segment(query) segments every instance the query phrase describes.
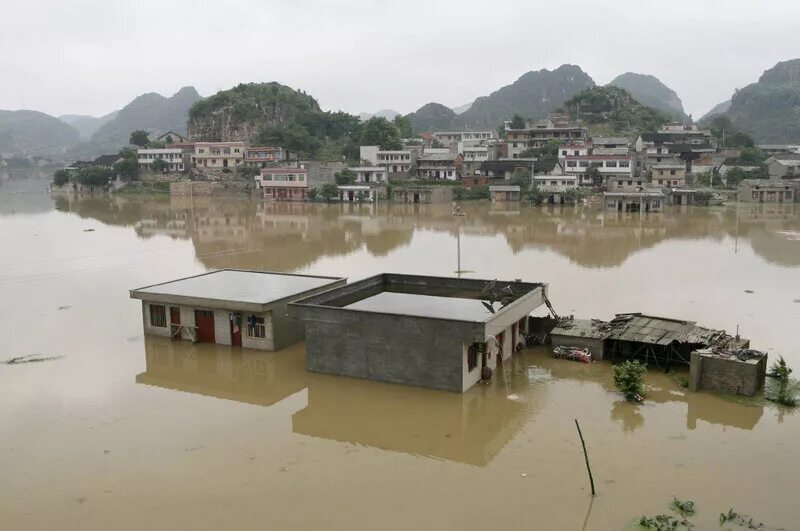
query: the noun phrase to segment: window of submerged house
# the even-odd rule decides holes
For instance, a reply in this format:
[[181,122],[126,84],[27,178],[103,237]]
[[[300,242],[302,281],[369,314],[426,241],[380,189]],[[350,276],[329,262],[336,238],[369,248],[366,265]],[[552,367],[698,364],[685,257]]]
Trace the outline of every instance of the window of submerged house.
[[247,321],[247,337],[252,338],[257,338],[261,339],[265,338],[265,321],[264,317],[258,317],[252,314]]
[[154,305],[150,304],[150,318],[151,326],[158,327],[166,327],[166,311],[165,306],[161,305]]

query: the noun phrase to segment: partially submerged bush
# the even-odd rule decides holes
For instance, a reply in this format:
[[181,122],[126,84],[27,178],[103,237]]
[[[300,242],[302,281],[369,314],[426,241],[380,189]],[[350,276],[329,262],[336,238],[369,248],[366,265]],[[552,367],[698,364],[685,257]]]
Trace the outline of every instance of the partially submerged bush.
[[641,401],[644,397],[644,375],[646,372],[646,366],[637,360],[629,360],[613,366],[613,377],[615,386],[625,397],[628,401]]
[[777,379],[777,384],[771,393],[766,395],[767,399],[788,407],[798,407],[798,401],[796,395],[796,384],[792,384],[789,377],[792,372],[792,370],[786,363],[782,356],[773,363],[768,373],[769,376]]

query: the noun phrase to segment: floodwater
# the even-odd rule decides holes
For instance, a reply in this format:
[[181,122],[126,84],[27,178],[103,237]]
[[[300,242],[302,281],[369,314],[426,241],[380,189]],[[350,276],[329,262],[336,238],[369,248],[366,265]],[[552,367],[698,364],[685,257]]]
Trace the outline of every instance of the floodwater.
[[[560,313],[602,318],[633,311],[686,318],[751,337],[754,346],[783,356],[800,371],[800,205],[674,209],[660,214],[606,214],[596,207],[540,208],[464,204],[465,217],[450,216],[450,205],[267,205],[247,200],[134,197],[49,197],[43,179],[0,178],[0,359],[33,354],[64,357],[39,363],[0,366],[0,528],[5,529],[564,529],[625,530],[639,515],[665,512],[673,496],[696,502],[698,529],[718,528],[718,515],[731,507],[775,527],[800,528],[799,416],[762,403],[682,390],[673,378],[651,370],[645,404],[626,404],[613,389],[609,363],[587,365],[552,359],[542,347],[522,352],[488,385],[478,385],[463,395],[306,373],[303,344],[273,354],[142,337],[140,306],[126,290],[223,267],[301,272],[361,278],[384,271],[494,278],[549,282],[552,301]],[[599,495],[592,499],[574,419],[580,420]]]

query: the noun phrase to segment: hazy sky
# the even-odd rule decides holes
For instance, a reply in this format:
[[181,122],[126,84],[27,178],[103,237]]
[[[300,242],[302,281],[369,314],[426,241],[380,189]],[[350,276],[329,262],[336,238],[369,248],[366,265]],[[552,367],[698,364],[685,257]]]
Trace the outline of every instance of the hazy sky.
[[679,94],[687,111],[698,117],[714,105],[730,97],[733,89],[756,81],[763,70],[782,60],[800,57],[800,40],[794,38],[800,25],[800,0],[615,0],[566,2],[441,0],[365,1],[277,0],[1,0],[0,13],[0,109],[34,109],[53,114],[103,114],[119,108],[141,93],[154,92],[169,95],[189,84],[205,96],[245,81],[277,81],[312,94],[326,110],[342,110],[354,113],[390,108],[407,113],[432,100],[455,107],[514,81],[525,72],[570,63],[579,65],[600,85],[627,71],[654,74]]

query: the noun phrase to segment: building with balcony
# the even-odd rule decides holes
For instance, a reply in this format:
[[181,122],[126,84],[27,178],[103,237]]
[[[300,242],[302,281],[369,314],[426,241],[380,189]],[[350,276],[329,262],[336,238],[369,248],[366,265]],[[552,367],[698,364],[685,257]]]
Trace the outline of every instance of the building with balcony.
[[261,168],[265,168],[270,165],[279,164],[286,160],[286,153],[284,149],[280,147],[261,146],[263,147],[246,147],[244,151],[244,163],[246,167]]
[[190,155],[179,148],[142,149],[137,149],[137,161],[140,169],[153,171],[158,164],[157,161],[161,160],[162,168],[159,170],[165,173],[182,173],[189,170]]
[[233,169],[243,163],[245,146],[244,142],[196,142],[192,159],[194,166],[198,168],[209,169],[223,169],[228,168]]
[[580,175],[580,184],[587,186],[598,185],[602,183],[596,181],[591,175],[586,173],[593,167],[597,168],[600,178],[604,182],[617,178],[629,178],[633,175],[632,168],[632,160],[630,156],[626,155],[591,155],[577,156],[571,155],[563,158],[564,169],[564,173],[568,175]]
[[255,177],[256,183],[256,188],[261,189],[263,199],[269,201],[306,201],[308,189],[309,188],[307,172],[305,168],[282,167],[275,168],[264,168],[260,170],[260,174]]

